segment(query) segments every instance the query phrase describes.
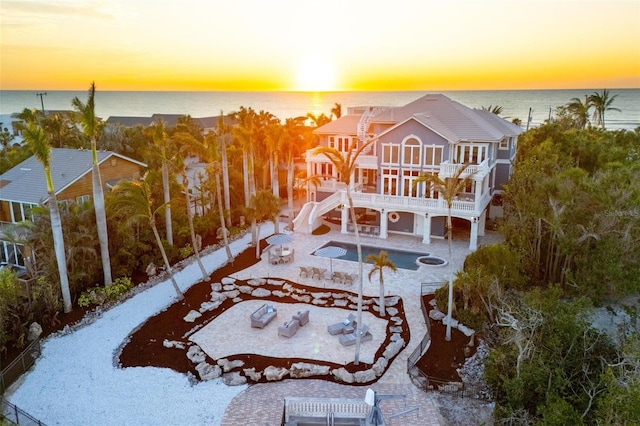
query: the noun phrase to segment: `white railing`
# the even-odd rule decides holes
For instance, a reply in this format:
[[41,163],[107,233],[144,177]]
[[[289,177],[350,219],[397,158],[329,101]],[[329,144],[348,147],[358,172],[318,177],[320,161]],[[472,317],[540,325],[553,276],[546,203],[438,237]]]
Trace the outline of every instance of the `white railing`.
[[[485,176],[490,170],[491,160],[488,158],[479,164],[470,164],[459,177],[462,179],[470,177],[476,180],[479,180]],[[460,168],[464,167],[464,164],[452,163],[448,160],[447,160],[440,163],[440,177],[443,178],[452,177],[457,173]]]
[[293,417],[310,418],[325,418],[329,415],[333,415],[335,418],[366,419],[370,408],[363,399],[322,398],[285,397],[285,422],[290,421]]

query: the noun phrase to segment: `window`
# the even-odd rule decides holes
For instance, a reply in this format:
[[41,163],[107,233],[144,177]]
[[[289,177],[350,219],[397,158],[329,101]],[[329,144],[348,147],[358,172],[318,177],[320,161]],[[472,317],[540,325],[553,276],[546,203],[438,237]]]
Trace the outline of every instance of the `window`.
[[509,148],[509,139],[507,138],[505,138],[501,140],[499,145],[499,149],[504,150],[510,149]]
[[83,196],[76,197],[76,204],[80,205],[90,200],[92,196],[88,195],[81,195]]
[[398,195],[397,189],[398,183],[398,171],[394,169],[382,169],[382,190],[384,195]]
[[399,164],[399,146],[396,144],[383,144],[382,147],[383,154],[382,157],[382,164]]
[[403,165],[414,165],[419,166],[421,163],[421,142],[414,138],[409,138],[403,142]]
[[425,146],[424,166],[438,166],[441,164],[443,156],[443,146],[432,145],[430,146]]

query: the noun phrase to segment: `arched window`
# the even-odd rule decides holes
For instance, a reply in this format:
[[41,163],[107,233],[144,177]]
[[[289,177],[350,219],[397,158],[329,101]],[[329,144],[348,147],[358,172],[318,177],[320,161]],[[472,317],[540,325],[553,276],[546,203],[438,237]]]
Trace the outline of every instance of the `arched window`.
[[422,144],[417,138],[413,137],[409,137],[403,141],[403,165],[410,165],[419,167],[421,164],[421,152]]

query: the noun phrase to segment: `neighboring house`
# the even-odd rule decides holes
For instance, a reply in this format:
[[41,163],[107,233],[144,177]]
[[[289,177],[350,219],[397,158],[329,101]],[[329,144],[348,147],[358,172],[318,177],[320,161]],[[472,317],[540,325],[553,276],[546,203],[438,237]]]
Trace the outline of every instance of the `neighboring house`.
[[[32,219],[31,208],[49,202],[43,165],[33,156],[0,175],[0,230],[9,225]],[[57,198],[60,203],[83,202],[92,198],[92,151],[61,148],[52,148],[51,153],[51,173]],[[113,152],[98,151],[98,159],[105,192],[124,179],[137,179],[143,174],[146,164]],[[9,264],[25,268],[24,248],[19,244],[2,240],[3,234],[0,234],[0,264]]]
[[[357,223],[362,234],[387,238],[390,232],[420,236],[425,244],[430,243],[431,236],[444,238],[448,209],[443,197],[425,183],[413,184],[421,174],[432,173],[443,179],[453,176],[464,163],[470,164],[462,176],[471,175],[470,183],[457,195],[451,210],[452,217],[467,221],[469,225],[470,250],[476,250],[478,237],[484,235],[486,220],[502,216],[500,197],[504,186],[511,174],[511,164],[515,158],[518,135],[522,133],[521,128],[488,111],[469,108],[441,94],[428,94],[406,105],[399,107],[367,107],[349,108],[346,115],[315,130],[320,146],[331,146],[345,153],[361,144],[363,140],[375,140],[358,158],[356,171],[352,179],[352,199],[361,219]],[[307,203],[294,220],[294,230],[309,232],[320,226],[323,215],[339,215],[342,233],[354,232],[349,219],[345,185],[340,183],[335,168],[324,154],[316,155],[310,150],[306,152],[307,175],[321,176],[321,186],[308,186]]]
[[[106,123],[116,123],[126,127],[133,127],[140,125],[143,127],[147,127],[160,120],[164,121],[166,127],[176,127],[179,118],[186,116],[183,114],[154,114],[150,117],[138,117],[116,116],[112,116],[107,119]],[[203,130],[203,134],[205,135],[215,130],[218,123],[219,116],[209,116],[211,117],[192,118],[193,122]],[[225,115],[224,120],[225,124],[230,125],[234,124],[235,120]]]

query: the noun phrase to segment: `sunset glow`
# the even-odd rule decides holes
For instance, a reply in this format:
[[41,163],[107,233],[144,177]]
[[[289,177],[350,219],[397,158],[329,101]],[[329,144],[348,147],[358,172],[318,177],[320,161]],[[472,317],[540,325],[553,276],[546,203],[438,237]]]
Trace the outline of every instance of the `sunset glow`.
[[0,10],[1,30],[1,89],[82,90],[93,80],[100,90],[437,90],[580,88],[587,87],[640,88],[640,2],[636,0],[618,1],[594,0],[552,0],[472,1],[401,0],[385,3],[357,0],[342,2],[335,0],[296,2],[292,0],[217,2],[201,0],[33,0],[29,1],[3,0]]

